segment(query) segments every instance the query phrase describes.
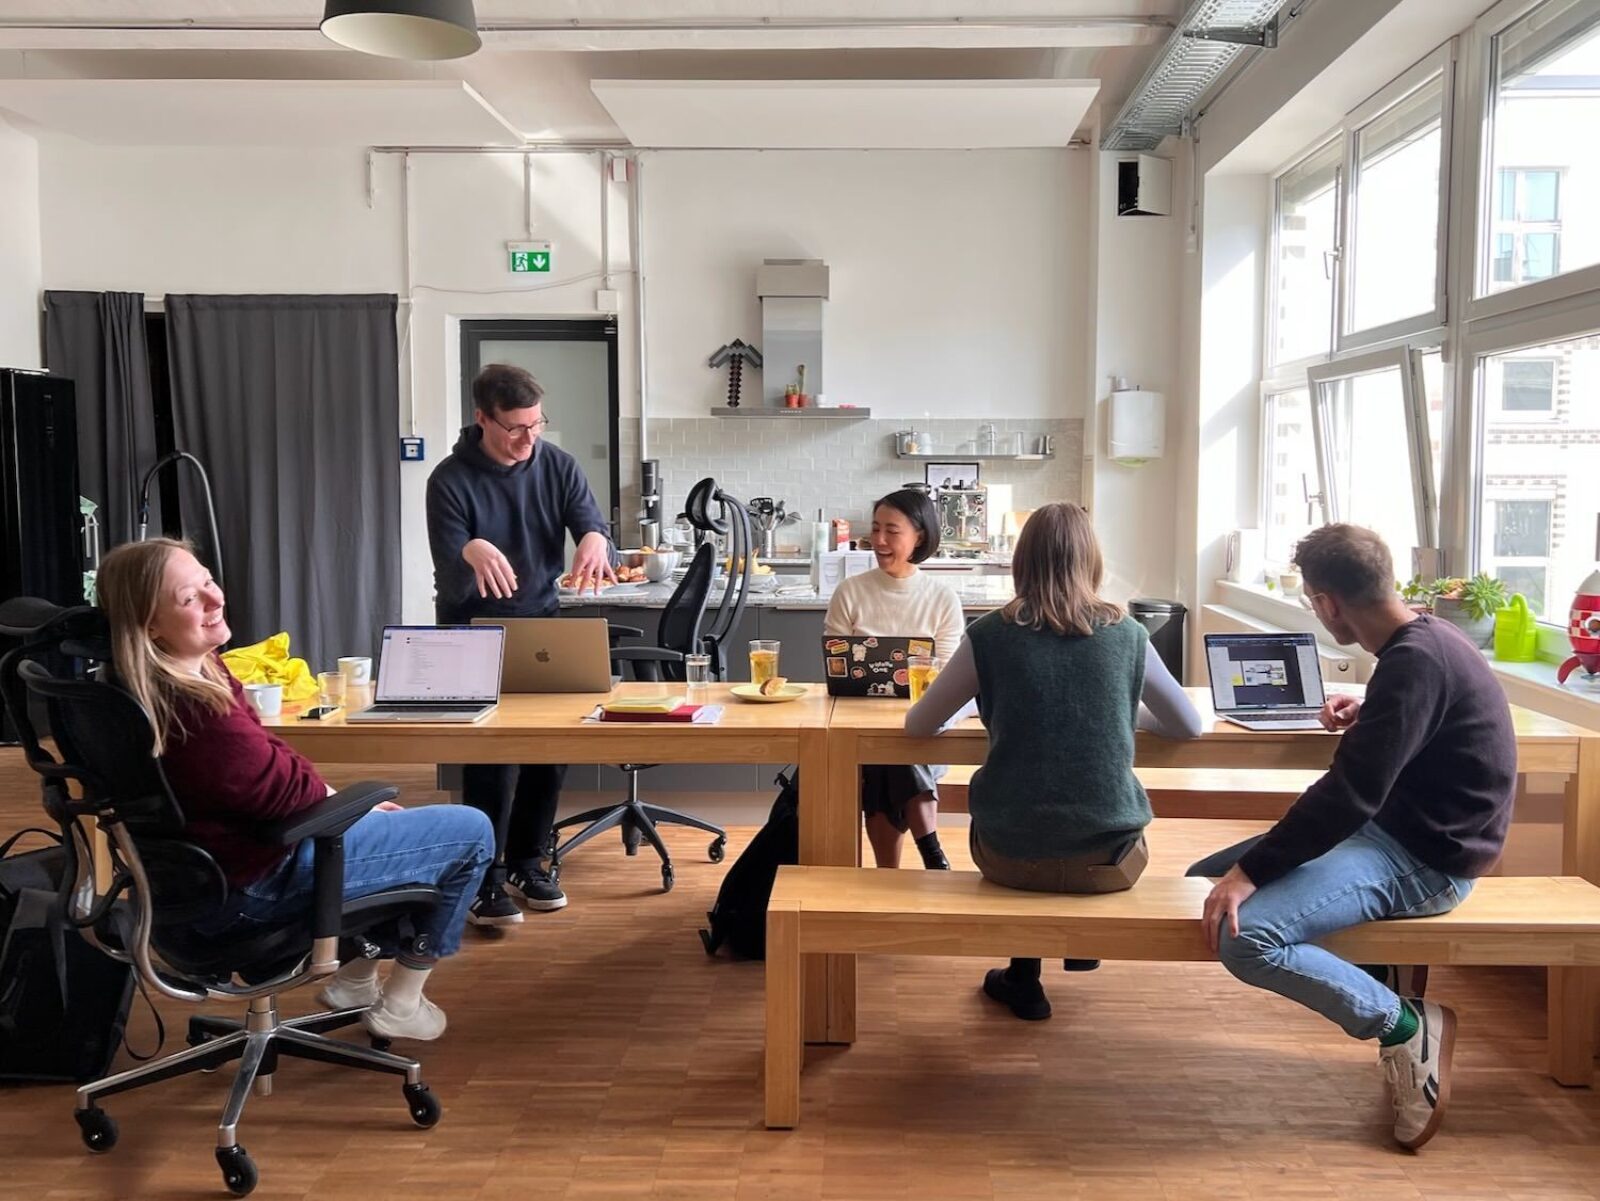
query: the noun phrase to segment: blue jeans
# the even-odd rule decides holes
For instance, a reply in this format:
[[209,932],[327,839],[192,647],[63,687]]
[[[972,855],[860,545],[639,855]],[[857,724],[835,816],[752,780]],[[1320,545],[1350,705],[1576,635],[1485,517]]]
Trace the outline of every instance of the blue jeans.
[[[408,883],[435,886],[443,895],[427,920],[419,924],[418,934],[427,934],[429,957],[445,957],[458,951],[468,908],[493,857],[493,826],[483,813],[464,806],[440,804],[396,811],[370,811],[344,834],[344,897],[347,901]],[[314,839],[306,838],[269,874],[230,893],[223,913],[201,924],[200,933],[218,937],[241,927],[284,925],[309,915],[313,899]]]
[[[1390,1032],[1399,1018],[1401,998],[1368,973],[1314,944],[1335,931],[1373,920],[1428,916],[1451,911],[1471,892],[1473,881],[1428,868],[1376,824],[1369,822],[1347,840],[1253,893],[1239,909],[1240,935],[1231,936],[1223,919],[1219,958],[1232,974],[1246,983],[1278,993],[1329,1018],[1354,1037],[1368,1040]],[[1222,876],[1257,839],[1209,856],[1189,869],[1188,875]]]

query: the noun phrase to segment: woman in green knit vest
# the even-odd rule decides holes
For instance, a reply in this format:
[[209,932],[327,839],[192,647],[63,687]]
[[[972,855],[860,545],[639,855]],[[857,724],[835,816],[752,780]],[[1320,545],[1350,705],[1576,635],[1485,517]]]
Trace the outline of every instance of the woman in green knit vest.
[[[969,790],[971,856],[982,875],[995,883],[1019,889],[1064,893],[1112,892],[1132,888],[1148,861],[1143,832],[1152,815],[1147,796],[1133,773],[1134,735],[1138,727],[1166,737],[1191,738],[1201,735],[1200,715],[1150,646],[1146,632],[1122,607],[1100,597],[1104,560],[1088,514],[1076,504],[1053,503],[1038,509],[1024,524],[1012,561],[1016,599],[970,626],[965,642],[905,721],[908,732],[927,738],[970,713],[973,700],[988,732],[989,751]],[[1038,959],[1012,959],[1010,967],[988,972],[983,991],[1022,1019],[1039,1020],[1051,1015]],[[1069,969],[1085,970],[1095,962],[1068,960]]]

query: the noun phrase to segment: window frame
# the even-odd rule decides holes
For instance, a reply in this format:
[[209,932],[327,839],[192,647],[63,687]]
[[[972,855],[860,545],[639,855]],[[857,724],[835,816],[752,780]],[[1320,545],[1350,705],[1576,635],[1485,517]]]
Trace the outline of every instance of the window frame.
[[1494,122],[1497,37],[1547,0],[1504,0],[1479,17],[1472,28],[1473,53],[1469,55],[1466,94],[1473,119],[1462,123],[1482,134],[1464,139],[1460,148],[1466,161],[1466,177],[1473,206],[1462,214],[1471,233],[1466,249],[1464,315],[1465,322],[1485,320],[1600,291],[1600,262],[1495,292],[1486,290],[1492,257],[1488,252],[1494,224]]
[[1307,368],[1306,374],[1313,414],[1313,427],[1324,514],[1332,521],[1345,520],[1345,503],[1337,488],[1331,467],[1334,449],[1330,410],[1325,390],[1335,383],[1392,370],[1398,372],[1411,475],[1413,509],[1418,539],[1413,549],[1436,550],[1440,547],[1426,409],[1426,394],[1421,371],[1422,349],[1407,345],[1345,357]]
[[1268,306],[1267,338],[1263,350],[1267,378],[1287,378],[1303,365],[1326,360],[1336,345],[1337,333],[1334,316],[1338,309],[1344,230],[1343,211],[1346,203],[1348,151],[1344,152],[1335,175],[1336,203],[1333,289],[1326,348],[1311,355],[1279,361],[1274,358],[1279,339],[1279,319],[1282,308],[1278,293],[1282,256],[1281,227],[1282,181],[1285,176],[1308,161],[1324,153],[1344,136],[1340,129],[1335,129],[1314,140],[1310,147],[1274,172],[1271,178],[1269,277],[1266,293]]
[[[1345,143],[1339,254],[1335,293],[1336,329],[1335,352],[1341,354],[1442,328],[1448,318],[1449,265],[1449,214],[1457,40],[1452,37],[1352,111],[1341,124]],[[1360,250],[1355,234],[1360,195],[1360,142],[1362,132],[1387,113],[1410,98],[1436,78],[1442,82],[1439,179],[1436,215],[1436,248],[1433,308],[1377,326],[1352,330],[1354,305],[1354,269]]]

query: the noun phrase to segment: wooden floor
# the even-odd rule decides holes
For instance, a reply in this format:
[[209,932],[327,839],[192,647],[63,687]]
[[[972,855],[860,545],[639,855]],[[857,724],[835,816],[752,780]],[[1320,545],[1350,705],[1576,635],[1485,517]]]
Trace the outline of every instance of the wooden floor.
[[[1046,969],[1054,1020],[1020,1024],[977,994],[984,962],[918,959],[864,961],[859,1042],[851,1049],[810,1049],[803,1081],[803,1125],[793,1133],[761,1128],[762,966],[706,959],[695,936],[723,870],[707,863],[702,835],[667,834],[679,863],[676,891],[662,896],[654,858],[627,859],[609,838],[573,857],[563,877],[572,905],[491,939],[470,931],[465,951],[439,971],[429,991],[451,1017],[445,1038],[418,1050],[446,1113],[437,1129],[420,1133],[408,1122],[396,1083],[312,1064],[285,1062],[273,1097],[251,1099],[239,1135],[262,1172],[257,1198],[506,1198],[856,1199],[917,1198],[1408,1199],[1600,1198],[1600,1092],[1564,1090],[1543,1077],[1543,978],[1524,970],[1435,971],[1431,993],[1456,1005],[1462,1021],[1452,1108],[1445,1130],[1420,1156],[1393,1148],[1373,1050],[1290,1003],[1242,988],[1215,965],[1112,965],[1082,976]],[[112,1154],[93,1157],[80,1147],[67,1086],[0,1087],[0,1198],[225,1197],[211,1153],[227,1070],[110,1099],[122,1139]],[[1243,823],[1166,822],[1152,834],[1152,871],[1176,872],[1191,858],[1255,829]],[[0,751],[0,833],[37,816],[34,786]],[[337,780],[382,775],[408,786],[408,800],[426,799],[431,772],[340,771]],[[190,1007],[163,1003],[172,1043]],[[138,1011],[130,1030],[136,1045],[149,1045],[149,1015]],[[753,831],[730,831],[730,860]],[[305,991],[287,999],[296,1013],[313,1005]],[[964,846],[950,845],[951,859],[970,867]]]

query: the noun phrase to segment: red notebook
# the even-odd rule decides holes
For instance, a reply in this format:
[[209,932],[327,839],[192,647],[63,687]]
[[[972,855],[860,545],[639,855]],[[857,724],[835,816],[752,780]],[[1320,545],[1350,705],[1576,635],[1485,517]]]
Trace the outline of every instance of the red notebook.
[[625,722],[629,723],[646,722],[692,723],[695,716],[703,706],[696,704],[682,704],[669,713],[633,712],[629,713],[601,711],[601,720],[605,722]]

